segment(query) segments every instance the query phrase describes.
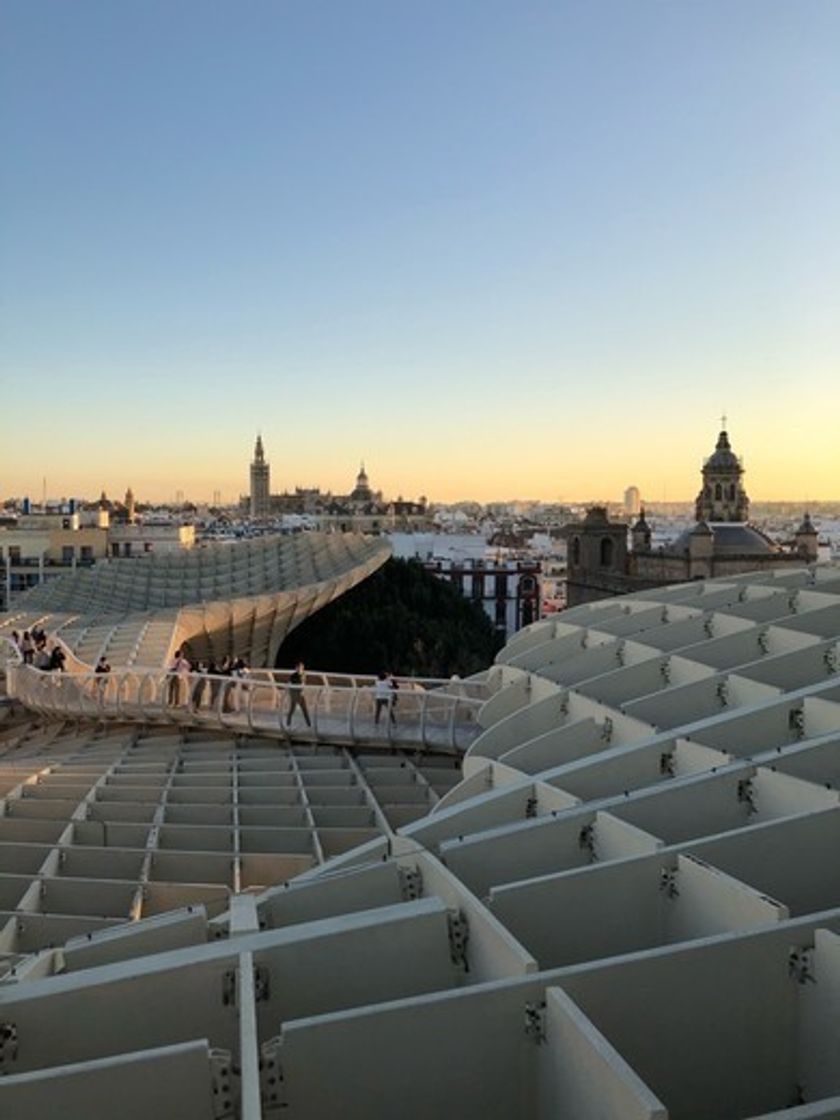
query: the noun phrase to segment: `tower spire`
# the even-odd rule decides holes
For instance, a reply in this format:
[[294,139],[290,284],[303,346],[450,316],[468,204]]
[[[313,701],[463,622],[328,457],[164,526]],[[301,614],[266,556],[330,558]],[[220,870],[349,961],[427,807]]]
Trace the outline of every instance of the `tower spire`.
[[[743,483],[744,467],[732,448],[725,425],[719,433],[714,452],[705,460],[702,470],[702,486],[697,498],[695,515],[698,522],[744,522],[748,519],[749,501]],[[727,419],[724,413],[721,418],[723,426]]]
[[261,432],[258,432],[255,445],[254,458],[250,468],[250,515],[254,518],[262,518],[268,516],[270,505],[270,467],[265,458]]

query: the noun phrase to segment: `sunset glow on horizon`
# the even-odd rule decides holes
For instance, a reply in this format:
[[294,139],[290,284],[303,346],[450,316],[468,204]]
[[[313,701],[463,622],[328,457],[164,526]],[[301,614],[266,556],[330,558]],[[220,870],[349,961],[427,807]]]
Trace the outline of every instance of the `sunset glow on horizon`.
[[[587,440],[572,432],[553,448],[529,448],[517,463],[483,460],[483,474],[470,465],[471,446],[449,450],[443,463],[431,448],[383,448],[378,458],[349,447],[339,463],[300,441],[283,440],[282,433],[263,432],[267,458],[271,465],[271,490],[276,493],[310,487],[335,494],[349,493],[362,460],[374,488],[389,498],[418,499],[422,494],[432,502],[532,500],[571,503],[587,501],[621,502],[625,487],[635,484],[648,504],[693,501],[699,488],[702,460],[713,451],[719,427],[710,422],[705,432],[693,428],[697,446],[689,444],[683,433],[663,433],[653,446],[635,451],[625,443],[639,436],[629,424],[623,440],[619,432],[606,437],[601,459],[594,457]],[[122,452],[112,433],[101,437],[105,448],[114,446],[106,464],[47,464],[40,474],[30,470],[17,489],[6,492],[40,501],[45,479],[48,499],[75,496],[94,499],[103,489],[111,499],[120,499],[129,485],[141,503],[171,503],[181,491],[185,500],[208,503],[218,489],[224,504],[232,504],[248,492],[248,466],[253,452],[253,437],[206,460],[190,453],[189,445],[179,441],[169,450],[155,441],[146,454],[138,442],[131,453]],[[837,447],[804,447],[797,456],[789,442],[781,440],[774,450],[759,442],[753,451],[734,425],[729,426],[733,447],[744,461],[746,489],[753,502],[839,500]],[[816,468],[810,477],[804,477],[802,466],[804,453]],[[162,460],[166,471],[154,470],[156,459]],[[296,450],[286,461],[283,448]],[[114,468],[123,458],[122,470]]]
[[0,49],[0,139],[6,159],[0,189],[6,224],[0,286],[0,353],[5,390],[0,415],[0,498],[77,496],[121,498],[129,484],[140,501],[235,499],[246,492],[255,433],[262,431],[274,493],[300,486],[347,494],[364,459],[373,487],[391,499],[617,501],[632,483],[648,502],[693,501],[724,412],[752,501],[840,500],[840,148],[840,83],[837,66],[840,6],[825,0],[711,0],[697,5],[481,1],[400,6],[380,0],[343,5],[262,2],[119,5],[8,0]]

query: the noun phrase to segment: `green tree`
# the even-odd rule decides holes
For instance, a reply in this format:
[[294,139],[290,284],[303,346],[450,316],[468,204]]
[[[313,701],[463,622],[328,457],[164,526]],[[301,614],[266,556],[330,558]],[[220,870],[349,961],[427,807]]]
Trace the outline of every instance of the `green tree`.
[[277,667],[286,667],[300,660],[313,667],[334,672],[375,673],[384,668],[402,675],[447,677],[455,673],[465,676],[488,667],[502,643],[481,606],[464,598],[454,586],[426,571],[420,562],[392,559],[367,580],[301,624],[288,637],[277,655]]

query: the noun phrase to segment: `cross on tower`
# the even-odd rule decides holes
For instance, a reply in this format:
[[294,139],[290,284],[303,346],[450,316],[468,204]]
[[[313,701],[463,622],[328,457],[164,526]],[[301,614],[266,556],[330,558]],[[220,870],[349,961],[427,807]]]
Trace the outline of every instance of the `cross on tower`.
[[726,430],[727,424],[727,417],[725,411],[721,416],[721,426],[722,430]]

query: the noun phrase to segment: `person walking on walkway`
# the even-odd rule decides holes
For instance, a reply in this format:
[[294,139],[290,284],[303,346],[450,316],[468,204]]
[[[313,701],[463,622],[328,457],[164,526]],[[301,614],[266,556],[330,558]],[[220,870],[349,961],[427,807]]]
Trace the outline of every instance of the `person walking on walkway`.
[[392,723],[396,723],[396,710],[399,697],[399,690],[400,686],[397,677],[393,672],[388,672],[388,679],[391,690],[391,719]]
[[287,730],[291,725],[292,717],[296,707],[300,708],[305,720],[307,727],[312,727],[303,690],[305,685],[305,667],[303,662],[298,662],[290,676],[288,685],[289,703],[286,718],[286,724]]
[[29,631],[25,631],[21,640],[20,649],[24,664],[29,665],[33,665],[34,651],[34,643],[30,635]]
[[100,703],[104,703],[107,691],[108,681],[108,675],[111,671],[111,667],[104,654],[99,657],[94,672],[96,675],[96,685],[97,695]]
[[374,721],[378,726],[382,711],[387,709],[391,724],[395,723],[395,717],[393,709],[394,691],[388,674],[384,670],[379,672],[374,687],[375,713]]
[[248,689],[247,683],[248,669],[246,663],[242,657],[237,657],[233,663],[231,675],[235,679],[236,683],[233,687],[233,702],[234,710],[238,712],[242,709],[244,699]]

